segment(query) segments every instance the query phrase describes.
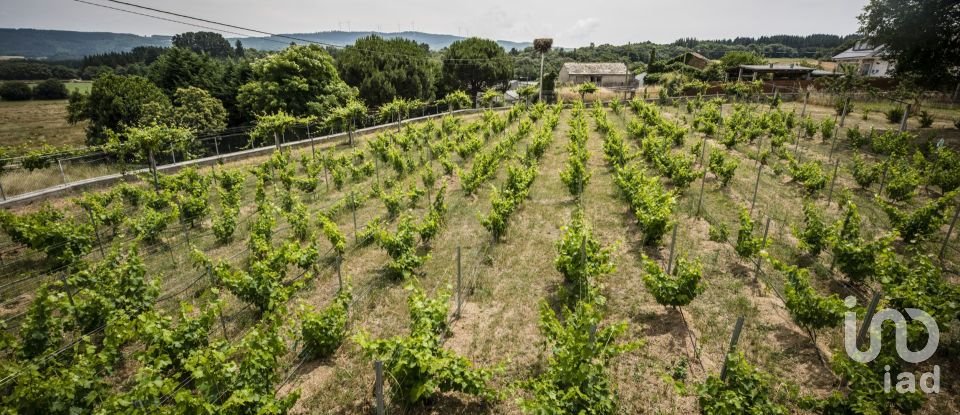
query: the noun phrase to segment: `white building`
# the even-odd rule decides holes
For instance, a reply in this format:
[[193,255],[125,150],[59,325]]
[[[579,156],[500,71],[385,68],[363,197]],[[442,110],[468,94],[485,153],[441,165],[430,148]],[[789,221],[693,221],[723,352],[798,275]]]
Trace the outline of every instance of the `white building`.
[[884,46],[873,47],[864,42],[857,42],[853,47],[833,57],[834,61],[841,65],[856,67],[860,75],[868,77],[891,77],[894,67],[894,62],[884,57]]
[[612,63],[579,63],[569,62],[563,64],[559,74],[558,81],[561,84],[580,84],[588,82],[592,82],[599,86],[608,87],[619,87],[631,85],[633,78],[633,74],[629,73],[625,64],[620,62]]

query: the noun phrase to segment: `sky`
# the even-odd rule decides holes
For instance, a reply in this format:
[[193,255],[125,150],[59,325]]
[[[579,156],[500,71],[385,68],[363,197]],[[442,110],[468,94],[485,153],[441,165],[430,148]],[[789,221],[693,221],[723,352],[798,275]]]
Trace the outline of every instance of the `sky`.
[[[329,30],[372,30],[390,32],[407,30],[528,42],[537,37],[553,37],[555,45],[569,47],[651,41],[657,43],[668,43],[683,37],[709,39],[780,34],[851,34],[859,28],[856,17],[869,0],[595,0],[591,1],[511,0],[348,0],[336,2],[316,0],[128,0],[133,3],[275,33],[315,32]],[[177,33],[200,30],[193,27],[105,9],[69,0],[0,0],[0,27],[119,32],[144,35]],[[121,7],[103,0],[86,0]]]

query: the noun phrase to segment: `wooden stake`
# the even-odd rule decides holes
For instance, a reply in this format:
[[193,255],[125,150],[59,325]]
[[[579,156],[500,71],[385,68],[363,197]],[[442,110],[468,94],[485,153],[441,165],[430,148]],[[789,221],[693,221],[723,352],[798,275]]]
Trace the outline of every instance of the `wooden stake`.
[[[699,194],[696,216],[700,216],[701,209],[702,205],[702,200],[704,192],[706,178],[707,168],[705,164],[703,168],[703,173],[701,183],[701,188]],[[706,140],[704,140],[704,146],[707,146]],[[704,150],[704,158],[706,153]],[[705,159],[703,163],[706,163]]]
[[724,362],[721,370],[720,377],[723,382],[726,378],[728,356],[734,351],[738,343],[739,339],[744,323],[744,316],[739,316],[736,322],[731,338],[727,351],[724,357]]
[[754,210],[755,204],[759,186],[763,165],[758,163],[758,167],[757,178],[755,184],[755,188],[753,194],[750,211],[751,217]]
[[457,258],[456,256],[457,263],[457,308],[456,315],[458,319],[461,315],[462,293],[462,275],[461,258],[462,260],[461,246],[457,245]]
[[832,200],[832,195],[834,190],[835,184],[838,174],[839,165],[839,161],[838,159],[835,163],[835,168],[834,170],[828,195],[828,199],[827,203],[828,207]]
[[374,362],[375,370],[375,387],[376,409],[377,415],[384,415],[385,413],[384,399],[383,382],[384,379],[383,374],[383,362],[379,360]]
[[672,235],[669,257],[666,269],[666,273],[669,275],[672,275],[672,271],[674,260],[675,246],[679,225],[675,223]]
[[955,209],[955,211],[949,227],[943,242],[939,253],[938,258],[942,261],[944,256],[946,247],[951,236],[954,228],[960,215],[960,204]]

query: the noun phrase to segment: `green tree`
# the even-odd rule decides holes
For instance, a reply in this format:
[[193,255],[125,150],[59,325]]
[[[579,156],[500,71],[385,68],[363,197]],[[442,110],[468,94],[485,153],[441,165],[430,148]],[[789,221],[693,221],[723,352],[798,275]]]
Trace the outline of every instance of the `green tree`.
[[385,39],[376,35],[357,39],[353,46],[348,46],[337,55],[336,63],[340,75],[347,84],[358,89],[359,97],[372,106],[378,106],[390,101],[395,97],[428,100],[433,98],[435,64],[430,59],[428,47],[411,40],[401,38]]
[[229,42],[221,34],[212,32],[201,31],[199,32],[187,32],[179,34],[173,36],[172,43],[174,47],[192,50],[193,52],[205,54],[215,57],[228,57],[233,55],[234,51]]
[[303,122],[303,119],[291,115],[281,110],[275,113],[262,115],[258,116],[256,125],[250,134],[251,141],[251,145],[258,140],[262,142],[270,138],[274,140],[277,150],[281,150],[281,138],[289,128],[299,123]]
[[137,127],[127,128],[122,135],[113,135],[107,147],[115,153],[132,154],[141,159],[147,160],[153,177],[155,187],[159,189],[159,184],[155,154],[173,148],[184,148],[190,145],[193,140],[193,134],[188,130],[184,128],[161,125],[151,125],[146,127]]
[[85,120],[90,120],[87,130],[87,144],[98,145],[106,142],[110,131],[121,131],[128,127],[135,127],[143,125],[146,118],[156,118],[155,114],[170,110],[171,105],[169,100],[158,87],[145,78],[138,76],[122,76],[107,73],[99,77],[94,81],[89,95],[72,95],[68,107],[68,121],[74,123]]
[[766,63],[763,57],[753,52],[745,51],[732,51],[725,54],[720,60],[721,64],[726,71],[737,67],[741,65],[758,65]]
[[327,123],[338,126],[342,129],[347,130],[348,134],[348,142],[351,147],[353,144],[353,133],[356,128],[356,124],[358,119],[362,120],[367,114],[367,107],[361,100],[351,99],[346,105],[333,109],[327,119]]
[[332,57],[321,47],[317,45],[300,46],[293,45],[280,52],[257,60],[252,65],[252,80],[241,87],[237,98],[242,108],[252,114],[264,114],[284,111],[296,116],[315,115],[325,115],[329,110],[344,105],[356,95],[356,91],[342,81],[334,66]]
[[167,50],[150,65],[148,70],[150,80],[164,91],[168,96],[172,96],[177,89],[192,86],[208,90],[212,90],[222,80],[222,68],[212,59],[208,56],[201,55],[185,48],[174,47]]
[[532,85],[529,85],[518,88],[517,91],[518,96],[522,99],[524,105],[528,105],[531,97],[538,93],[538,88]]
[[958,79],[956,68],[960,66],[960,49],[958,45],[957,34],[960,29],[960,4],[955,0],[915,0],[911,1],[891,0],[871,0],[858,18],[860,22],[860,33],[866,41],[873,45],[883,45],[886,58],[896,61],[896,73],[898,77],[909,75],[924,87],[933,89]]
[[69,94],[65,84],[61,81],[57,79],[49,79],[37,84],[34,88],[33,95],[35,99],[46,100],[56,100],[68,98]]
[[395,97],[393,100],[385,104],[381,105],[378,109],[381,121],[396,121],[398,130],[400,132],[402,120],[407,117],[412,110],[422,105],[420,101],[416,100],[407,100],[400,97]]
[[595,93],[598,89],[597,85],[591,82],[587,82],[577,86],[576,90],[580,95],[581,101],[585,99],[585,95]]
[[27,83],[20,81],[8,81],[0,84],[0,99],[7,101],[23,101],[30,100],[33,95],[32,89]]
[[448,93],[443,99],[443,103],[447,105],[450,111],[458,110],[464,108],[470,107],[472,101],[469,95],[464,92],[459,90]]
[[444,54],[442,72],[445,85],[451,89],[459,89],[467,91],[472,97],[476,97],[484,90],[505,82],[509,80],[513,73],[513,64],[511,59],[495,41],[486,39],[474,38],[470,38],[453,42]]
[[238,38],[235,42],[234,55],[239,58],[243,58],[245,55],[245,50],[242,43]]
[[484,91],[480,97],[480,101],[483,106],[490,107],[503,95],[498,90],[491,88]]
[[173,102],[174,106],[173,113],[174,124],[188,129],[197,134],[220,131],[226,127],[227,113],[221,102],[202,89],[194,87],[178,88],[174,95]]

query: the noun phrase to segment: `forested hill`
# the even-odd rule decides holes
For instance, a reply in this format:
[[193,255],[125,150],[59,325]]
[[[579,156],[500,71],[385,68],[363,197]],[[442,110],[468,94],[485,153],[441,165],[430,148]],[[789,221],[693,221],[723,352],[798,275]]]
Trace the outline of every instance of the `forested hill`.
[[[414,31],[394,32],[352,31],[326,31],[324,32],[285,34],[288,36],[312,41],[341,46],[353,44],[359,38],[375,34],[387,39],[396,38],[403,38],[426,44],[433,50],[438,50],[446,47],[454,42],[464,38],[459,36],[443,34],[434,34]],[[255,38],[239,38],[246,47],[264,50],[274,50],[281,49],[292,41],[287,38],[277,37]],[[518,42],[502,40],[497,40],[498,44],[506,50],[513,48],[520,50],[533,45],[531,42]],[[237,38],[227,38],[232,42]]]
[[[131,34],[99,32],[84,32],[34,29],[0,29],[0,55],[9,55],[56,60],[78,59],[84,56],[114,52],[128,51],[138,46],[169,46],[171,37],[166,35],[142,36]],[[349,32],[337,31],[291,34],[287,36],[336,45],[350,45],[358,38],[367,36],[374,32],[362,31]],[[451,35],[407,31],[394,33],[377,33],[386,38],[401,37],[428,44],[431,49],[438,50],[448,46],[463,37]],[[281,38],[249,37],[239,38],[245,47],[266,50],[280,50],[291,43],[291,39]],[[532,44],[508,41],[497,41],[506,50],[513,48],[522,49]],[[232,42],[238,38],[228,38]]]
[[69,59],[77,59],[87,55],[92,55],[118,51],[128,51],[137,46],[169,46],[171,42],[171,36],[163,36],[157,35],[148,37],[131,34],[100,32],[86,32],[34,29],[10,29],[0,28],[0,55],[24,56],[30,58],[47,58],[52,60]]

